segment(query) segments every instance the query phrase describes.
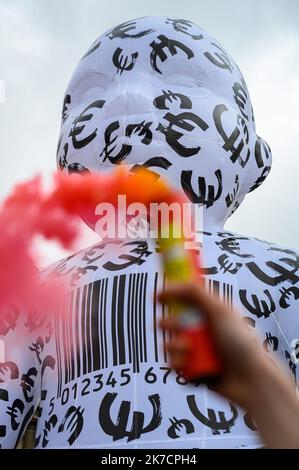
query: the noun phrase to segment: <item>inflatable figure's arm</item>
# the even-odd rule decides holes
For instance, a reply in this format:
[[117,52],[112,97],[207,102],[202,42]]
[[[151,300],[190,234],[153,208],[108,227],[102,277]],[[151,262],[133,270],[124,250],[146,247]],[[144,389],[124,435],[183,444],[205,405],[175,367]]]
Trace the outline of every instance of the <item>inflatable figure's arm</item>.
[[[298,384],[299,378],[299,302],[290,297],[288,301],[288,307],[283,307],[275,317],[278,317],[279,329],[280,330],[278,334],[279,338],[279,354],[282,360],[290,370],[297,385]],[[295,289],[299,291],[299,284],[297,287],[293,286],[287,289],[287,292],[291,292],[288,289],[295,293]],[[282,295],[283,297],[285,294],[285,290]],[[279,304],[277,308],[281,308]]]
[[277,325],[278,347],[278,351],[281,358],[290,370],[297,384],[299,377],[299,254],[292,250],[283,250],[279,254],[279,258],[276,262],[281,268],[280,279],[284,280],[277,285],[276,308],[273,316]]
[[0,448],[12,448],[16,447],[22,436],[36,409],[40,397],[42,362],[43,353],[45,342],[45,337],[41,335],[41,323],[35,311],[24,315],[16,306],[11,306],[0,314]]

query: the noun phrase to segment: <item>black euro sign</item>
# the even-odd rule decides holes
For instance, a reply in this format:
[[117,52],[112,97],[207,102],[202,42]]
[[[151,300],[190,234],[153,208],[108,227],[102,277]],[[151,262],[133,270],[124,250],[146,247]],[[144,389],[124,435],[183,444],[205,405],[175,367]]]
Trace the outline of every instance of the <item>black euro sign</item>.
[[80,435],[83,428],[84,422],[83,413],[84,415],[84,409],[81,409],[81,407],[76,407],[72,405],[67,411],[58,429],[58,433],[61,433],[65,431],[65,427],[71,433],[67,440],[70,446],[74,443],[74,442]]
[[103,257],[105,253],[103,252],[102,251],[99,255],[97,250],[105,248],[97,245],[96,246],[89,249],[85,251],[83,258],[82,256],[82,261],[84,261],[88,264],[91,264],[96,262]]
[[193,171],[189,170],[187,171],[183,170],[181,174],[181,184],[183,189],[185,193],[192,202],[201,204],[208,208],[212,206],[220,197],[222,193],[222,174],[220,169],[215,171],[217,183],[217,188],[213,185],[206,185],[206,181],[205,177],[197,177],[198,188],[198,192],[195,191],[192,186],[192,177]]
[[268,332],[267,331],[265,340],[263,341],[263,345],[264,349],[268,352],[270,352],[270,345],[272,351],[277,351],[279,342],[277,337],[271,334],[271,332]]
[[49,369],[54,370],[55,364],[56,362],[54,357],[50,355],[48,355],[43,359],[42,363],[41,372],[41,376],[43,377],[44,372],[46,368],[51,368]]
[[254,183],[252,187],[250,188],[248,192],[251,192],[258,188],[264,181],[267,177],[269,174],[271,170],[271,166],[268,166],[264,167],[261,174]]
[[283,253],[289,255],[296,256],[296,252],[294,250],[285,248],[278,247],[274,245],[272,246],[270,242],[267,244],[271,245],[270,248],[268,248],[269,251],[273,251],[277,253]]
[[77,286],[78,283],[81,279],[83,277],[88,273],[97,271],[98,267],[99,266],[83,266],[85,267],[80,267],[76,268],[71,277],[71,286],[73,287]]
[[[59,170],[62,171],[68,166],[67,156],[68,154],[69,144],[67,143],[65,143],[63,147],[63,154],[60,156],[58,156],[58,162]],[[59,153],[59,148],[58,151]],[[60,148],[60,145],[59,146]]]
[[135,64],[136,60],[138,56],[138,52],[135,52],[131,54],[131,58],[130,59],[128,55],[124,57],[123,52],[123,48],[122,50],[119,46],[115,51],[113,55],[112,60],[113,63],[117,69],[117,73],[120,73],[120,76],[123,72],[124,71],[128,71],[132,70]]
[[[87,263],[88,264],[96,263],[98,260],[104,256],[106,248],[112,245],[120,246],[123,242],[120,240],[113,240],[111,241],[106,241],[102,243],[97,244],[90,248],[85,251],[84,250],[84,255],[81,259],[81,261],[83,261]],[[97,253],[98,252],[101,254],[97,255]],[[100,252],[100,250],[104,250],[104,251]]]
[[119,256],[119,259],[125,261],[122,263],[116,263],[109,261],[103,264],[103,268],[112,271],[116,271],[128,268],[130,266],[135,264],[140,265],[144,263],[146,258],[152,254],[148,249],[148,243],[145,241],[136,240],[138,241],[135,241],[124,243],[123,247],[133,247],[129,253],[124,253]]
[[293,363],[297,364],[299,360],[299,341],[298,339],[294,339],[291,343],[292,352],[291,356]]
[[251,415],[247,412],[246,413],[243,418],[244,422],[247,427],[253,431],[257,431],[258,430],[256,425]]
[[152,122],[148,122],[142,121],[142,122],[134,124],[129,124],[127,125],[125,135],[128,137],[132,137],[132,135],[136,133],[139,137],[142,137],[141,141],[143,144],[148,145],[151,143],[153,135],[152,132],[150,128],[152,124]]
[[258,299],[256,294],[251,294],[252,304],[247,298],[247,289],[242,290],[242,288],[239,292],[239,296],[241,301],[243,305],[247,310],[258,318],[262,317],[267,318],[274,312],[276,308],[275,303],[270,293],[267,289],[263,291],[267,299],[268,300],[262,299]]
[[224,411],[218,411],[218,419],[215,410],[208,408],[207,411],[207,416],[200,411],[197,405],[195,395],[187,395],[187,402],[191,411],[195,418],[199,420],[203,424],[211,429],[213,434],[218,435],[222,431],[225,433],[230,433],[231,429],[234,425],[238,416],[238,412],[236,406],[231,402],[229,402],[230,408],[232,414],[231,417],[227,418]]
[[69,175],[76,174],[82,175],[91,174],[91,172],[85,167],[79,163],[73,163],[68,165],[68,171]]
[[271,286],[276,286],[286,281],[287,281],[294,285],[299,281],[299,276],[296,274],[299,268],[299,254],[293,253],[295,259],[289,258],[281,258],[278,260],[291,268],[289,269],[283,265],[272,261],[268,261],[264,264],[273,271],[278,273],[277,276],[271,276],[265,272],[254,262],[247,263],[248,268],[254,275],[256,277],[263,282]]
[[156,42],[156,39],[149,44],[152,49],[150,56],[150,62],[153,69],[159,73],[162,74],[160,70],[157,65],[158,56],[162,63],[169,58],[164,50],[167,49],[170,53],[172,57],[178,53],[177,49],[181,50],[187,55],[188,60],[194,57],[194,54],[192,50],[184,44],[179,41],[169,38],[162,34],[156,38],[161,42]]
[[248,113],[247,115],[245,111],[247,103],[249,98],[248,91],[245,81],[242,78],[241,83],[237,82],[234,83],[233,88],[234,95],[234,99],[239,109],[242,116],[247,120],[249,119]]
[[88,106],[80,113],[78,117],[75,118],[72,124],[72,127],[68,136],[72,137],[72,144],[75,149],[80,149],[84,147],[90,143],[97,135],[97,128],[94,129],[89,135],[82,139],[78,139],[78,136],[84,131],[86,123],[90,121],[93,117],[95,115],[91,112],[87,113],[94,108],[101,109],[106,101],[101,100],[97,100],[92,103]]
[[29,346],[29,349],[36,354],[38,360],[41,365],[42,361],[42,360],[40,356],[43,351],[44,347],[44,342],[42,337],[40,336],[39,336],[34,344],[34,342],[33,341],[32,346]]
[[69,94],[67,94],[64,98],[62,110],[62,122],[64,123],[66,119],[67,119],[69,115],[68,112],[68,108],[71,103],[71,95]]
[[232,73],[234,68],[232,62],[229,57],[225,50],[223,49],[218,45],[214,43],[211,45],[215,46],[216,50],[213,54],[213,55],[209,52],[205,52],[204,54],[206,58],[216,66],[229,71]]
[[135,30],[136,28],[136,21],[128,21],[120,24],[116,26],[108,32],[105,36],[112,40],[116,38],[126,39],[127,38],[131,38],[135,39],[140,38],[153,32],[154,31],[153,29],[149,29],[138,32],[134,34],[129,34],[129,31]]
[[168,100],[171,105],[174,101],[180,100],[180,108],[183,109],[191,109],[192,107],[192,102],[190,98],[180,93],[172,92],[171,90],[165,91],[167,90],[162,90],[163,94],[155,98],[154,97],[153,103],[156,108],[162,110],[169,110],[169,106],[165,105]]
[[240,237],[230,236],[226,238],[223,238],[220,242],[216,242],[216,245],[219,246],[219,249],[235,256],[237,256],[243,258],[251,258],[254,256],[248,253],[241,253],[239,240],[248,240],[248,238],[244,237]]
[[[35,414],[37,418],[41,418],[43,413],[43,406],[42,406],[47,397],[47,390],[41,390],[41,392],[40,401],[35,413]],[[35,435],[34,448],[38,446],[40,442],[41,436],[41,434],[37,435],[37,434]],[[51,414],[51,413],[52,412],[48,413]]]
[[13,431],[15,431],[19,428],[20,424],[20,419],[24,411],[25,407],[23,401],[19,399],[15,399],[12,404],[12,405],[7,407],[6,415],[7,414],[10,416],[11,420],[11,427]]
[[235,180],[235,186],[234,186],[232,194],[230,193],[228,193],[225,199],[227,207],[229,208],[235,200],[238,194],[239,190],[239,177],[240,176],[236,175]]
[[74,255],[72,255],[64,259],[60,262],[58,262],[54,269],[49,273],[48,278],[49,279],[51,279],[61,277],[70,274],[70,272],[74,271],[75,267],[73,266],[69,268],[68,265],[68,261],[74,257]]
[[[15,448],[17,448],[19,442],[23,435],[28,423],[32,417],[34,412],[34,404],[29,408],[22,420],[23,413],[25,409],[24,403],[19,399],[15,399],[11,406],[8,406],[6,412],[11,418],[11,430],[15,431],[19,430],[17,437],[15,441]],[[5,436],[6,432],[6,426],[0,426],[0,437],[1,435]],[[1,392],[0,394],[0,400],[1,398]]]
[[[223,125],[222,120],[223,113],[228,112],[228,108],[223,104],[220,104],[215,107],[213,114],[215,125],[219,134],[222,138],[224,142],[223,149],[230,154],[230,159],[233,163],[238,162],[243,169],[246,165],[250,157],[250,150],[251,149],[247,148],[249,141],[249,135],[248,128],[246,122],[242,116],[238,114],[237,121],[237,125],[229,136],[224,129]],[[244,157],[241,155],[245,152]]]
[[284,309],[288,308],[291,304],[290,300],[293,296],[294,301],[295,300],[299,299],[299,288],[295,286],[292,286],[287,289],[283,287],[280,290],[281,296],[279,302],[280,307]]
[[271,151],[270,147],[265,140],[258,136],[257,137],[257,138],[255,146],[255,157],[258,168],[261,168],[265,166],[265,161],[263,160],[269,160],[271,156]]
[[[9,398],[8,391],[5,389],[0,388],[0,400],[6,402],[8,402]],[[6,426],[4,425],[0,425],[0,438],[5,437],[6,435]]]
[[218,233],[217,231],[217,236],[223,238],[229,237],[233,236],[233,233],[231,232],[219,231]]
[[157,126],[156,130],[160,132],[165,135],[166,142],[177,154],[183,157],[190,157],[197,154],[201,150],[200,146],[190,148],[183,145],[179,141],[184,135],[184,133],[174,129],[176,127],[188,133],[193,131],[197,127],[204,131],[208,130],[208,124],[201,118],[195,114],[191,112],[186,111],[175,115],[169,112],[162,117],[169,123],[167,126],[161,123]]
[[16,328],[17,322],[18,317],[20,313],[19,309],[16,306],[13,305],[9,306],[7,311],[3,312],[1,312],[0,319],[0,336],[5,336],[11,329],[12,331]]
[[[130,144],[123,144],[119,152],[113,155],[113,153],[117,145],[117,134],[112,138],[112,134],[120,128],[120,125],[118,121],[115,121],[108,125],[105,131],[104,136],[105,142],[105,146],[100,155],[101,158],[104,154],[103,163],[107,158],[113,164],[119,164],[131,153],[133,146]],[[135,124],[129,124],[126,128],[125,135],[130,138],[135,132],[141,139],[141,143],[147,145],[151,143],[152,139],[152,132],[150,129],[152,122],[147,122],[143,121]]]
[[38,372],[36,368],[35,367],[31,367],[27,372],[27,373],[22,375],[20,385],[23,391],[24,399],[25,397],[26,402],[30,402],[33,400],[34,396],[34,392],[36,379]]
[[235,274],[240,270],[243,265],[242,263],[236,262],[230,258],[227,254],[223,254],[218,258],[218,262],[220,267],[219,272],[223,271],[224,275],[226,273]]
[[48,439],[50,431],[56,427],[58,420],[57,416],[54,413],[49,419],[45,421],[43,432],[42,447],[44,448],[48,446],[49,440],[50,439]]
[[[7,362],[0,363],[0,374],[4,374],[2,375],[5,376],[6,372],[9,371],[9,380],[14,380],[18,378],[19,376],[19,370],[17,364],[11,361],[7,361]],[[1,378],[1,375],[0,377],[0,383],[4,382],[7,380]]]
[[190,420],[186,419],[178,419],[174,417],[172,418],[174,419],[169,419],[171,425],[168,430],[167,432],[168,436],[172,439],[176,439],[180,437],[180,433],[184,431],[185,429],[186,434],[191,434],[195,432],[194,426]]
[[43,323],[44,325],[45,318],[39,314],[36,310],[32,310],[28,313],[25,324],[23,325],[29,330],[27,331],[32,332],[42,327]]
[[127,437],[127,443],[140,438],[142,434],[152,432],[160,426],[162,419],[160,397],[158,394],[151,395],[147,398],[152,406],[152,415],[147,425],[144,425],[145,417],[144,412],[133,411],[131,428],[127,431],[129,417],[131,408],[131,402],[127,401],[122,401],[120,405],[117,417],[114,423],[111,417],[110,410],[118,395],[117,393],[107,393],[104,397],[100,406],[98,418],[99,418],[99,422],[104,432],[108,435],[113,437],[113,442]]
[[142,164],[135,164],[130,170],[130,172],[135,173],[141,168],[145,168],[150,169],[149,171],[154,175],[155,175],[157,179],[157,181],[160,177],[161,176],[150,168],[158,168],[166,170],[172,165],[172,163],[164,157],[160,156],[156,156],[158,157],[153,157],[149,159]]
[[237,200],[235,201],[234,202],[234,203],[229,212],[230,217],[236,210],[237,210],[240,205],[240,204]]
[[120,125],[118,121],[115,121],[108,125],[105,131],[104,136],[105,142],[105,146],[100,155],[101,158],[104,154],[103,163],[108,158],[109,161],[114,164],[118,164],[122,162],[130,153],[132,149],[132,146],[128,144],[123,144],[120,151],[115,155],[111,155],[115,149],[117,145],[116,141],[117,139],[117,134],[112,138],[112,134],[120,128]]
[[191,38],[195,40],[199,40],[203,39],[203,35],[201,34],[193,34],[189,32],[189,28],[195,27],[199,29],[195,24],[188,20],[182,19],[171,18],[167,18],[166,23],[167,24],[171,24],[176,31],[183,33],[191,37]]
[[200,270],[201,274],[206,276],[211,275],[217,274],[218,272],[218,270],[216,266],[212,266],[208,267],[201,267]]

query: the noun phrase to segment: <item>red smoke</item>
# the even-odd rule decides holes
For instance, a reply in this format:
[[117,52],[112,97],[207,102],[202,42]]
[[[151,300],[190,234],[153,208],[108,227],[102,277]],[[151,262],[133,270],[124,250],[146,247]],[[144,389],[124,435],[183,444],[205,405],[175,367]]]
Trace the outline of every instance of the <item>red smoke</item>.
[[32,245],[36,235],[40,235],[49,240],[57,241],[65,248],[70,248],[78,235],[79,229],[77,218],[77,214],[86,215],[94,214],[95,206],[103,201],[117,204],[118,193],[126,195],[128,204],[135,202],[147,203],[161,200],[168,201],[170,194],[169,188],[163,181],[147,170],[141,170],[132,176],[127,169],[121,167],[109,174],[102,175],[66,176],[55,177],[52,189],[48,192],[43,188],[41,179],[38,177],[16,186],[0,207],[0,311],[6,306],[10,304],[26,308],[34,302],[35,306],[45,304],[48,308],[53,295],[54,284],[49,282],[42,287],[39,280],[38,271],[38,260],[33,258]]
[[1,206],[0,211],[0,310],[9,304],[16,305],[20,308],[29,308],[34,299],[35,305],[40,303],[41,298],[45,304],[51,297],[50,292],[46,288],[42,289],[38,278],[38,259],[33,259],[32,250],[32,244],[36,235],[41,235],[46,239],[57,240],[66,248],[70,248],[77,235],[77,228],[75,224],[75,217],[65,210],[61,204],[52,200],[49,205],[50,195],[43,190],[41,178],[35,178],[25,183],[17,185]]

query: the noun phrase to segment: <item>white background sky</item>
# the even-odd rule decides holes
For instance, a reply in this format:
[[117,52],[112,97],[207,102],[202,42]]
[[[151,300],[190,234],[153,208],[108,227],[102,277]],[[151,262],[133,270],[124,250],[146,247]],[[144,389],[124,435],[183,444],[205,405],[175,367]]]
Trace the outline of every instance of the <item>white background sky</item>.
[[[0,105],[0,131],[1,171],[0,200],[7,194],[15,183],[39,173],[48,176],[55,171],[55,153],[59,130],[62,99],[67,83],[78,61],[98,35],[110,27],[132,18],[149,15],[170,15],[192,20],[215,36],[232,55],[245,75],[253,103],[258,133],[269,142],[273,153],[273,166],[271,174],[261,188],[249,195],[225,227],[231,230],[293,247],[299,247],[299,8],[299,0],[99,0],[0,0],[0,80],[4,80],[6,96],[5,103]],[[61,254],[55,249],[47,250],[49,259],[55,259]]]

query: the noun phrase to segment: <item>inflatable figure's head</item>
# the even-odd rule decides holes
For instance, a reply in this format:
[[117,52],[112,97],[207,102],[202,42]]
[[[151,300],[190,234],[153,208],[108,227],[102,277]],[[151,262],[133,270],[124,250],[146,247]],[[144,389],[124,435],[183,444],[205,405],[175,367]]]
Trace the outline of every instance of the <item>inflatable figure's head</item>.
[[231,57],[214,38],[190,21],[171,17],[145,17],[125,22],[117,26],[100,36],[81,59],[70,81],[64,99],[61,131],[57,156],[59,169],[69,173],[105,171],[119,164],[128,165],[132,171],[142,165],[163,176],[174,185],[183,189],[191,201],[204,206],[204,226],[221,226],[238,206],[246,194],[260,185],[269,173],[271,166],[271,152],[269,146],[256,133],[252,107],[247,87],[241,72]]

